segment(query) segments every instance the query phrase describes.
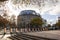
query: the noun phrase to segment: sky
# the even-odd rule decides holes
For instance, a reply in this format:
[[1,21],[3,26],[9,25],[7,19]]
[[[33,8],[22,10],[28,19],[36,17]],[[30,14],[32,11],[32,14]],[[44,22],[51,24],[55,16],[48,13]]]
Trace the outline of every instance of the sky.
[[30,4],[26,4],[24,0],[24,2],[25,3],[21,4],[21,0],[7,0],[9,1],[5,1],[3,4],[4,6],[5,7],[1,6],[3,7],[0,7],[0,14],[4,13],[3,12],[3,8],[5,10],[7,10],[7,12],[10,16],[14,14],[14,15],[18,16],[21,11],[24,10],[34,10],[42,16],[42,18],[46,19],[47,21],[47,23],[52,23],[52,24],[56,23],[56,22],[58,18],[59,15],[60,17],[60,0],[43,0],[45,1],[41,0],[31,0]]

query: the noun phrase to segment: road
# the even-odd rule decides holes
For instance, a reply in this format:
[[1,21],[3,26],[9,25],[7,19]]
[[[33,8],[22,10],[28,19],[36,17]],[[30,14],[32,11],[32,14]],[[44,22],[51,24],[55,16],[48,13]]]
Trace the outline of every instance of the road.
[[35,32],[24,33],[24,34],[36,36],[45,38],[54,39],[60,40],[60,30],[54,30],[50,31],[47,31]]

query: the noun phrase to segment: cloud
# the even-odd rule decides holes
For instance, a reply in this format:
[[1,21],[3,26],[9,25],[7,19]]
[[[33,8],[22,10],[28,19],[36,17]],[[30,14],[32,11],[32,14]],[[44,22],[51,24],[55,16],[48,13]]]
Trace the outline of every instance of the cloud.
[[[6,9],[8,11],[9,15],[12,15],[12,14],[18,15],[20,13],[21,10],[34,10],[42,15],[44,15],[44,17],[43,18],[45,18],[46,20],[49,21],[49,23],[54,21],[55,22],[57,17],[55,17],[56,15],[60,14],[60,0],[59,0],[59,2],[56,3],[50,3],[50,2],[48,2],[48,0],[45,1],[46,2],[41,4],[42,7],[40,7],[39,5],[32,5],[31,3],[30,5],[20,4],[19,3],[15,5],[15,4],[14,4],[11,2],[12,0],[10,0],[5,4]],[[47,15],[45,15],[47,12],[48,16]],[[42,4],[44,4],[44,6],[42,6]],[[0,9],[3,9],[3,8],[0,8]],[[36,1],[37,2],[37,0]],[[39,1],[40,1],[40,0]],[[51,0],[50,0],[51,1]],[[39,2],[40,3],[40,2]],[[51,15],[52,15],[52,16]],[[53,15],[54,15],[54,16]],[[60,15],[59,16],[60,16]],[[53,17],[52,17],[53,16]]]
[[48,6],[43,7],[41,11],[41,13],[42,15],[46,13],[50,14],[51,15],[56,15],[60,14],[60,4],[57,4],[50,7]]
[[60,14],[60,5],[56,5],[51,11],[49,11],[50,14],[55,15]]
[[[51,15],[56,15],[60,13],[60,4],[59,3],[55,3],[54,5],[54,3],[50,3],[47,1],[45,1],[45,6],[40,7],[37,5],[31,5],[33,4],[27,5],[27,8],[25,4],[20,4],[22,5],[19,4],[15,5],[14,6],[10,0],[10,3],[7,3],[8,8],[13,14],[15,11],[15,14],[20,12],[18,11],[21,10],[29,10],[27,9],[32,10],[34,10],[42,15],[45,15],[43,14],[47,13]],[[19,6],[19,9],[18,7]],[[40,10],[39,11],[39,9],[40,9]]]

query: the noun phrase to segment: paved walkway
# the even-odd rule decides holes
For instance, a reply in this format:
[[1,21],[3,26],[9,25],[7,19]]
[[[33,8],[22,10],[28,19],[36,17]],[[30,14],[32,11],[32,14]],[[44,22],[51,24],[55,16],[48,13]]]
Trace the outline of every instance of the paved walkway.
[[[49,38],[54,39],[60,40],[60,30],[55,30],[53,31],[47,31],[35,32],[23,33],[26,34],[36,36],[46,38],[47,38],[51,39]],[[2,39],[1,37],[4,35],[0,35],[0,39],[1,40],[12,40],[6,37],[12,36],[10,34],[6,34]]]
[[0,35],[0,40],[12,40],[7,37],[12,36],[9,34],[5,34],[7,35],[2,36],[4,35]]
[[36,32],[24,33],[25,34],[36,36],[41,37],[54,39],[60,40],[60,30],[56,30],[52,31],[48,31]]

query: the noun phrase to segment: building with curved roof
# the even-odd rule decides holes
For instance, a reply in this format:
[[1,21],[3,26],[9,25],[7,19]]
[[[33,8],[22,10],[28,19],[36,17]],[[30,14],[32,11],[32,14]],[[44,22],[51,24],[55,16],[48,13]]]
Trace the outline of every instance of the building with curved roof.
[[37,11],[31,10],[25,10],[21,11],[22,12],[18,15],[39,15],[39,16],[41,15],[35,12]]
[[23,27],[30,23],[30,21],[34,18],[39,18],[37,17],[41,18],[40,14],[37,13],[33,10],[25,10],[21,11],[17,18],[17,24],[19,28],[20,26]]
[[21,10],[21,15],[25,15],[25,14],[29,15],[30,14],[35,14],[37,13],[33,10],[23,10],[22,12]]

